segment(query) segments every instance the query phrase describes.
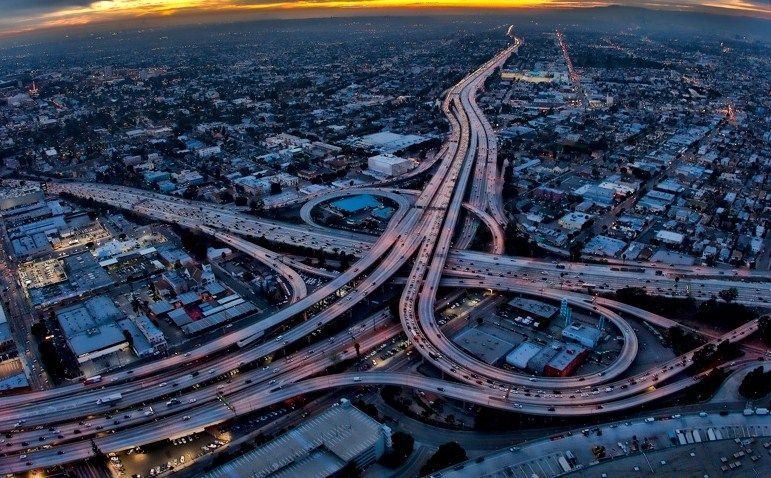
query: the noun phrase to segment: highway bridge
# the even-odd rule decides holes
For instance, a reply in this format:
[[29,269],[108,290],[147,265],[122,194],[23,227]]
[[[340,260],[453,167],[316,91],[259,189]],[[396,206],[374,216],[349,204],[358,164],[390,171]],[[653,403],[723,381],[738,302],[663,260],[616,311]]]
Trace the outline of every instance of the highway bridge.
[[[51,181],[47,186],[49,193],[68,193],[159,220],[201,230],[269,267],[280,276],[292,299],[286,307],[262,321],[222,335],[187,352],[104,375],[101,384],[76,384],[0,399],[0,430],[7,434],[0,473],[18,472],[81,460],[100,452],[113,452],[197,431],[303,394],[343,387],[390,384],[415,388],[498,409],[538,415],[580,416],[621,411],[675,394],[694,384],[699,379],[682,373],[693,364],[693,351],[632,375],[624,375],[639,351],[636,334],[621,313],[664,326],[675,324],[670,320],[615,301],[591,297],[589,288],[610,291],[636,284],[656,294],[679,296],[679,278],[701,279],[698,293],[710,294],[735,286],[743,303],[765,306],[771,276],[748,270],[734,273],[705,268],[673,268],[646,263],[627,272],[615,264],[568,264],[504,256],[503,228],[508,221],[503,210],[495,133],[475,101],[487,78],[521,47],[521,39],[517,39],[447,91],[441,107],[451,126],[448,137],[434,158],[419,168],[419,174],[433,173],[422,190],[407,192],[392,188],[397,182],[346,191],[342,194],[374,193],[391,196],[399,206],[380,237],[335,230],[314,224],[309,210],[329,197],[316,195],[301,211],[308,224],[289,224],[248,215],[231,206],[191,201],[136,189],[108,185]],[[604,371],[570,378],[531,377],[490,366],[457,347],[436,320],[435,311],[447,303],[436,300],[440,287],[516,292],[555,301],[566,298],[573,307],[606,317],[624,338],[619,356]],[[324,375],[331,364],[356,357],[355,343],[364,353],[403,333],[418,353],[445,373],[447,381],[391,370]],[[385,284],[404,286],[398,305],[399,325],[388,311],[379,311],[347,329],[309,341],[314,331],[326,328]],[[317,249],[354,254],[359,260],[340,273],[319,270],[247,241],[261,236],[277,244],[298,244]],[[711,344],[742,341],[758,329],[754,320],[722,336],[711,337]],[[468,251],[480,226],[489,229],[493,239],[489,253]],[[330,280],[310,293],[297,271],[324,276]],[[103,404],[98,398],[115,392],[122,395],[117,403]],[[311,312],[321,300],[330,302],[322,311]],[[290,349],[285,358],[270,362],[272,357]],[[396,276],[407,265],[407,277]]]

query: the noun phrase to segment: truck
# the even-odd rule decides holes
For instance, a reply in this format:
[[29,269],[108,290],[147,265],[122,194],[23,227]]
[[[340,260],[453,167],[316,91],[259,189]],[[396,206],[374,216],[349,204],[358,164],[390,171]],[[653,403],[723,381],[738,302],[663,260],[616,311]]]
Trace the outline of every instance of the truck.
[[746,416],[750,416],[755,414],[754,410],[751,408],[746,408],[745,410],[744,408],[743,415]]
[[715,435],[717,440],[722,440],[723,438],[722,433],[719,428],[715,428],[714,431]]
[[680,445],[684,445],[687,444],[687,441],[685,436],[682,431],[678,430],[676,431],[678,440]]
[[716,440],[716,436],[714,431],[711,427],[707,429],[707,434],[708,438],[710,441],[714,441]]
[[564,473],[571,472],[572,468],[564,456],[560,455],[558,458],[558,462]]
[[701,443],[702,441],[701,435],[700,435],[699,431],[694,429],[693,432],[694,443]]
[[101,375],[97,375],[90,377],[83,380],[83,384],[86,385],[93,384],[101,382],[102,378]]
[[121,393],[114,393],[109,395],[98,398],[96,402],[97,405],[106,404],[111,404],[119,401],[123,398]]
[[762,416],[770,414],[768,408],[764,408],[762,407],[760,408],[756,408],[755,410],[755,414],[758,415]]

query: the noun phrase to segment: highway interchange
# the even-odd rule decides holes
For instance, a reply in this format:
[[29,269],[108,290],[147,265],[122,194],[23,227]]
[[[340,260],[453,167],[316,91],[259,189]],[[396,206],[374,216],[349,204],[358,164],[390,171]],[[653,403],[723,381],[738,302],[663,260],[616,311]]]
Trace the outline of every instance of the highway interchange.
[[[686,281],[695,297],[705,298],[729,287],[736,287],[742,304],[765,306],[771,275],[758,271],[721,271],[716,269],[637,264],[634,271],[620,270],[618,265],[566,263],[502,256],[505,223],[495,134],[475,100],[486,79],[522,46],[522,41],[517,39],[449,90],[441,106],[451,125],[449,136],[430,165],[436,169],[421,192],[371,186],[315,196],[300,212],[306,224],[289,224],[248,215],[230,206],[196,202],[131,188],[72,182],[48,182],[48,192],[70,194],[205,232],[271,268],[281,277],[292,298],[286,307],[262,321],[227,333],[186,353],[104,375],[101,384],[76,384],[4,398],[0,403],[0,427],[6,435],[0,473],[12,473],[81,460],[94,455],[94,445],[106,453],[182,436],[303,394],[349,386],[394,384],[425,390],[479,405],[537,415],[578,416],[625,410],[681,391],[699,379],[681,373],[691,364],[693,351],[631,376],[621,377],[637,356],[638,344],[634,329],[622,316],[630,316],[662,326],[673,326],[673,321],[615,301],[588,296],[587,290],[611,291],[634,284],[660,295],[682,296]],[[450,340],[435,319],[439,287],[488,289],[515,292],[556,301],[566,298],[573,308],[605,316],[624,339],[618,357],[602,372],[567,378],[536,378],[493,367],[467,354]],[[364,193],[389,196],[399,206],[380,237],[329,229],[312,222],[310,208],[334,197]],[[454,380],[440,380],[392,370],[323,375],[324,370],[338,361],[355,358],[354,341],[364,353],[404,333],[416,351]],[[398,305],[399,325],[387,310],[379,311],[353,325],[301,347],[317,330],[336,326],[334,321],[386,284],[404,286]],[[356,255],[357,261],[341,273],[320,270],[251,243],[249,237]],[[740,342],[757,330],[757,320],[710,340]],[[468,251],[480,226],[489,230],[493,239],[489,252]],[[310,293],[298,271],[331,279]],[[122,398],[113,405],[98,402],[99,398],[121,392]],[[274,362],[265,359],[290,348],[289,355]],[[322,300],[330,302],[323,310],[311,313]],[[432,168],[421,165],[420,174]]]

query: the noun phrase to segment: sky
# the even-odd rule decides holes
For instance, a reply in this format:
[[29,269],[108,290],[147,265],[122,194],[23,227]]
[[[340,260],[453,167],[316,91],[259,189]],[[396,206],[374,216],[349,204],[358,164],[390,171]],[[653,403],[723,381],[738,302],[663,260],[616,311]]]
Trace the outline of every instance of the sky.
[[737,14],[771,19],[771,2],[767,0],[618,0],[614,1],[598,0],[0,0],[0,36],[12,36],[16,34],[60,27],[89,25],[107,21],[172,17],[195,15],[199,17],[248,16],[252,18],[264,17],[341,16],[353,14],[402,11],[409,12],[449,9],[468,10],[483,8],[565,8],[598,6],[614,4],[677,10],[699,10],[731,14]]

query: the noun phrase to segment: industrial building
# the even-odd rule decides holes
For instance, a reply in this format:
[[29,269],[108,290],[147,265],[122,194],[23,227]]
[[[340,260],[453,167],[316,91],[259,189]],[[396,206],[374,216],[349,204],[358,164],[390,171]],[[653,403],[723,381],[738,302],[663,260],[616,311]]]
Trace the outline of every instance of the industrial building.
[[81,364],[94,359],[129,347],[125,335],[116,322],[124,317],[109,297],[103,296],[97,296],[79,304],[61,309],[55,314],[70,349]]
[[416,167],[416,163],[411,160],[395,156],[391,154],[381,154],[379,155],[373,156],[368,159],[368,168],[372,171],[388,176],[397,176],[405,173]]
[[588,350],[573,344],[567,344],[543,367],[543,374],[550,377],[564,377],[572,375],[576,368],[578,368],[588,354]]
[[511,351],[506,357],[506,363],[523,370],[527,368],[529,361],[541,351],[543,347],[528,341],[522,343]]
[[501,336],[500,332],[493,327],[483,325],[464,329],[453,337],[453,342],[470,354],[488,364],[494,364],[506,356],[507,351],[511,350],[514,344]]
[[428,138],[422,136],[409,134],[410,135],[404,135],[387,131],[367,135],[354,139],[350,142],[352,146],[384,153],[392,153],[425,142]]
[[572,375],[588,355],[587,349],[574,344],[567,344],[555,339],[544,347],[528,341],[522,343],[511,351],[506,357],[506,362],[510,365],[517,368],[535,373],[553,377],[563,377]]
[[662,243],[672,245],[681,245],[686,237],[682,234],[676,232],[665,230],[659,230],[656,235],[655,238]]
[[73,300],[88,293],[97,293],[115,283],[110,276],[95,260],[91,253],[86,251],[78,254],[67,256],[62,259],[54,259],[33,263],[26,263],[19,269],[19,276],[23,286],[33,306],[41,308],[51,306],[67,300]]
[[593,216],[592,215],[580,212],[572,212],[565,215],[558,220],[558,224],[563,228],[570,231],[577,231],[581,229]]
[[341,402],[317,416],[310,417],[296,428],[258,448],[204,475],[205,478],[239,478],[248,476],[254,478],[292,478],[296,477],[319,478],[337,475],[341,469],[351,462],[361,469],[379,459],[391,447],[391,430],[386,426],[374,420],[351,404],[348,400],[342,398]]
[[583,324],[571,324],[563,329],[562,333],[562,337],[576,342],[590,349],[595,348],[599,342],[603,332],[601,329],[597,328],[589,327]]
[[559,309],[552,305],[536,300],[523,297],[516,297],[508,302],[507,305],[518,313],[529,316],[538,321],[543,322],[548,322],[557,316]]
[[527,362],[527,369],[534,373],[542,374],[546,366],[559,352],[563,346],[562,342],[555,340],[543,347]]

